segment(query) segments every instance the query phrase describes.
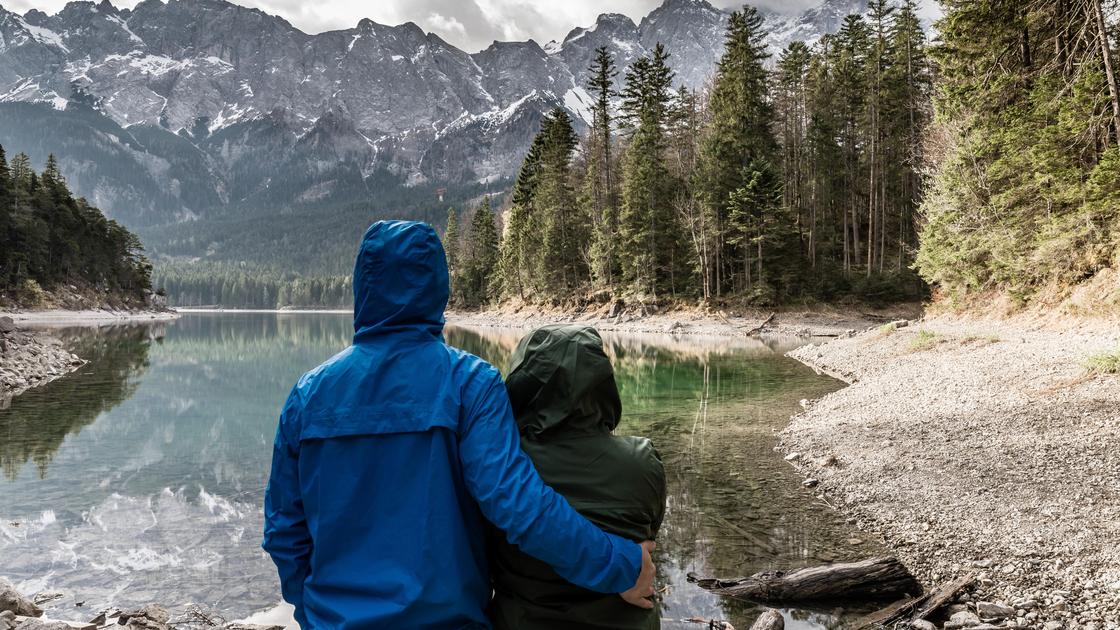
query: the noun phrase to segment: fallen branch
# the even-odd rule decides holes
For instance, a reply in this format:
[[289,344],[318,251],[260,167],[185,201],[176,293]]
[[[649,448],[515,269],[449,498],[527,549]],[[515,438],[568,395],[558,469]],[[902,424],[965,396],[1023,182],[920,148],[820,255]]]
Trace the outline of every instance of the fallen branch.
[[958,594],[972,584],[976,576],[971,573],[963,577],[945,584],[922,596],[899,601],[883,609],[857,620],[852,626],[856,630],[872,627],[884,626],[908,616],[913,620],[925,619],[932,615],[939,609],[955,599]]
[[832,564],[787,571],[764,571],[748,577],[726,580],[696,577],[693,573],[688,575],[689,581],[716,594],[754,601],[773,602],[822,601],[840,599],[882,599],[921,592],[920,586],[903,564],[893,557],[882,557],[857,562]]
[[752,625],[750,630],[784,630],[784,620],[780,613],[772,609],[766,609],[756,620]]
[[776,318],[776,313],[772,312],[761,324],[745,333],[748,336],[753,336],[759,333]]
[[913,620],[926,619],[943,606],[955,599],[958,594],[970,586],[975,579],[975,573],[969,573],[963,577],[943,585],[931,592],[927,601],[914,613]]

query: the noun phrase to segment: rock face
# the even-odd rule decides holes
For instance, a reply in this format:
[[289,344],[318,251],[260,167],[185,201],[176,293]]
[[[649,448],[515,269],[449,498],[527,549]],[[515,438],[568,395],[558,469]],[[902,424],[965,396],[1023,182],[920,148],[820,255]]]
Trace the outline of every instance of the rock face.
[[[47,383],[82,366],[84,361],[66,350],[57,339],[44,335],[21,331],[15,326],[10,317],[0,317],[0,408],[4,407],[6,401],[28,389]],[[5,589],[6,582],[0,581],[0,610],[5,610],[5,592],[15,593],[14,589]],[[15,611],[24,616],[31,613]]]
[[[71,2],[55,16],[33,10],[22,16],[0,7],[0,145],[31,152],[38,161],[54,150],[71,187],[117,219],[139,226],[191,220],[226,207],[264,208],[367,199],[389,181],[406,184],[491,181],[513,175],[545,112],[562,106],[581,126],[590,120],[587,70],[596,47],[606,45],[620,70],[661,42],[669,49],[677,83],[700,88],[710,76],[721,53],[728,14],[705,0],[667,0],[638,23],[623,15],[603,14],[591,27],[575,29],[560,43],[499,42],[471,55],[410,23],[390,27],[364,19],[353,28],[316,34],[303,33],[282,18],[222,0],[146,0],[128,10],[102,2]],[[780,47],[793,37],[815,39],[839,26],[838,14],[863,10],[866,0],[825,0],[824,5],[795,16],[769,15],[777,32],[770,43]]]

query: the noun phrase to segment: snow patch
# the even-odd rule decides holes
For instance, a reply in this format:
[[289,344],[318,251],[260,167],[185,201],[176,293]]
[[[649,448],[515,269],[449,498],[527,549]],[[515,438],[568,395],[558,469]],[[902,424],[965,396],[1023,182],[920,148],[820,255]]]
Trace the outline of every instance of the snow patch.
[[71,51],[63,42],[62,36],[56,32],[46,28],[29,24],[19,16],[13,14],[12,16],[18,24],[30,34],[32,38],[40,43],[56,47],[68,53]]
[[563,101],[566,108],[577,115],[581,119],[585,122],[590,125],[593,119],[592,108],[594,100],[583,87],[578,86],[568,90],[564,95]]

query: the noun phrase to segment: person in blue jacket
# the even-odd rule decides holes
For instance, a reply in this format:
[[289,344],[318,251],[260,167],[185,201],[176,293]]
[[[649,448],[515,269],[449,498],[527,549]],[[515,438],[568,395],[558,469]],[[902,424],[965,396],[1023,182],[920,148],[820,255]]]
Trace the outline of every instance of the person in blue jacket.
[[354,268],[354,344],[301,377],[291,392],[280,415],[265,503],[264,547],[277,566],[284,599],[295,606],[295,616],[303,629],[410,628],[490,628],[485,611],[491,592],[486,544],[486,520],[505,533],[507,540],[577,586],[604,593],[619,593],[634,606],[652,608],[653,581],[652,542],[637,543],[600,531],[543,482],[521,448],[506,389],[497,370],[479,358],[445,345],[442,335],[449,285],[446,255],[434,229],[416,222],[377,222],[365,232]]

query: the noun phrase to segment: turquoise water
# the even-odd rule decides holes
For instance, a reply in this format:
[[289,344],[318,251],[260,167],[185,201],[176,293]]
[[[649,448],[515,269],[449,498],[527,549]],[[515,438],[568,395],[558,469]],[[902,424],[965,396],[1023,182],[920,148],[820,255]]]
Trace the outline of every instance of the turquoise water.
[[[77,373],[17,397],[0,414],[0,572],[28,592],[56,590],[66,595],[50,605],[53,617],[84,619],[107,607],[162,602],[180,611],[192,603],[206,606],[233,620],[274,606],[280,599],[271,561],[260,551],[261,505],[278,409],[297,377],[350,343],[349,316],[336,314],[197,313],[167,324],[57,331],[78,354],[92,361]],[[692,617],[727,620],[747,628],[758,610],[750,603],[722,601],[686,582],[687,572],[730,577],[762,570],[865,557],[874,551],[870,544],[851,545],[851,528],[800,486],[800,480],[773,450],[775,435],[805,398],[816,398],[841,386],[782,355],[793,345],[745,340],[707,340],[605,335],[605,342],[617,370],[625,417],[618,431],[652,437],[666,464],[669,478],[668,514],[659,540],[658,563],[665,627],[698,627],[674,621]],[[469,330],[451,327],[446,340],[503,367],[521,331]],[[789,628],[833,627],[845,614],[835,610],[784,610]]]

